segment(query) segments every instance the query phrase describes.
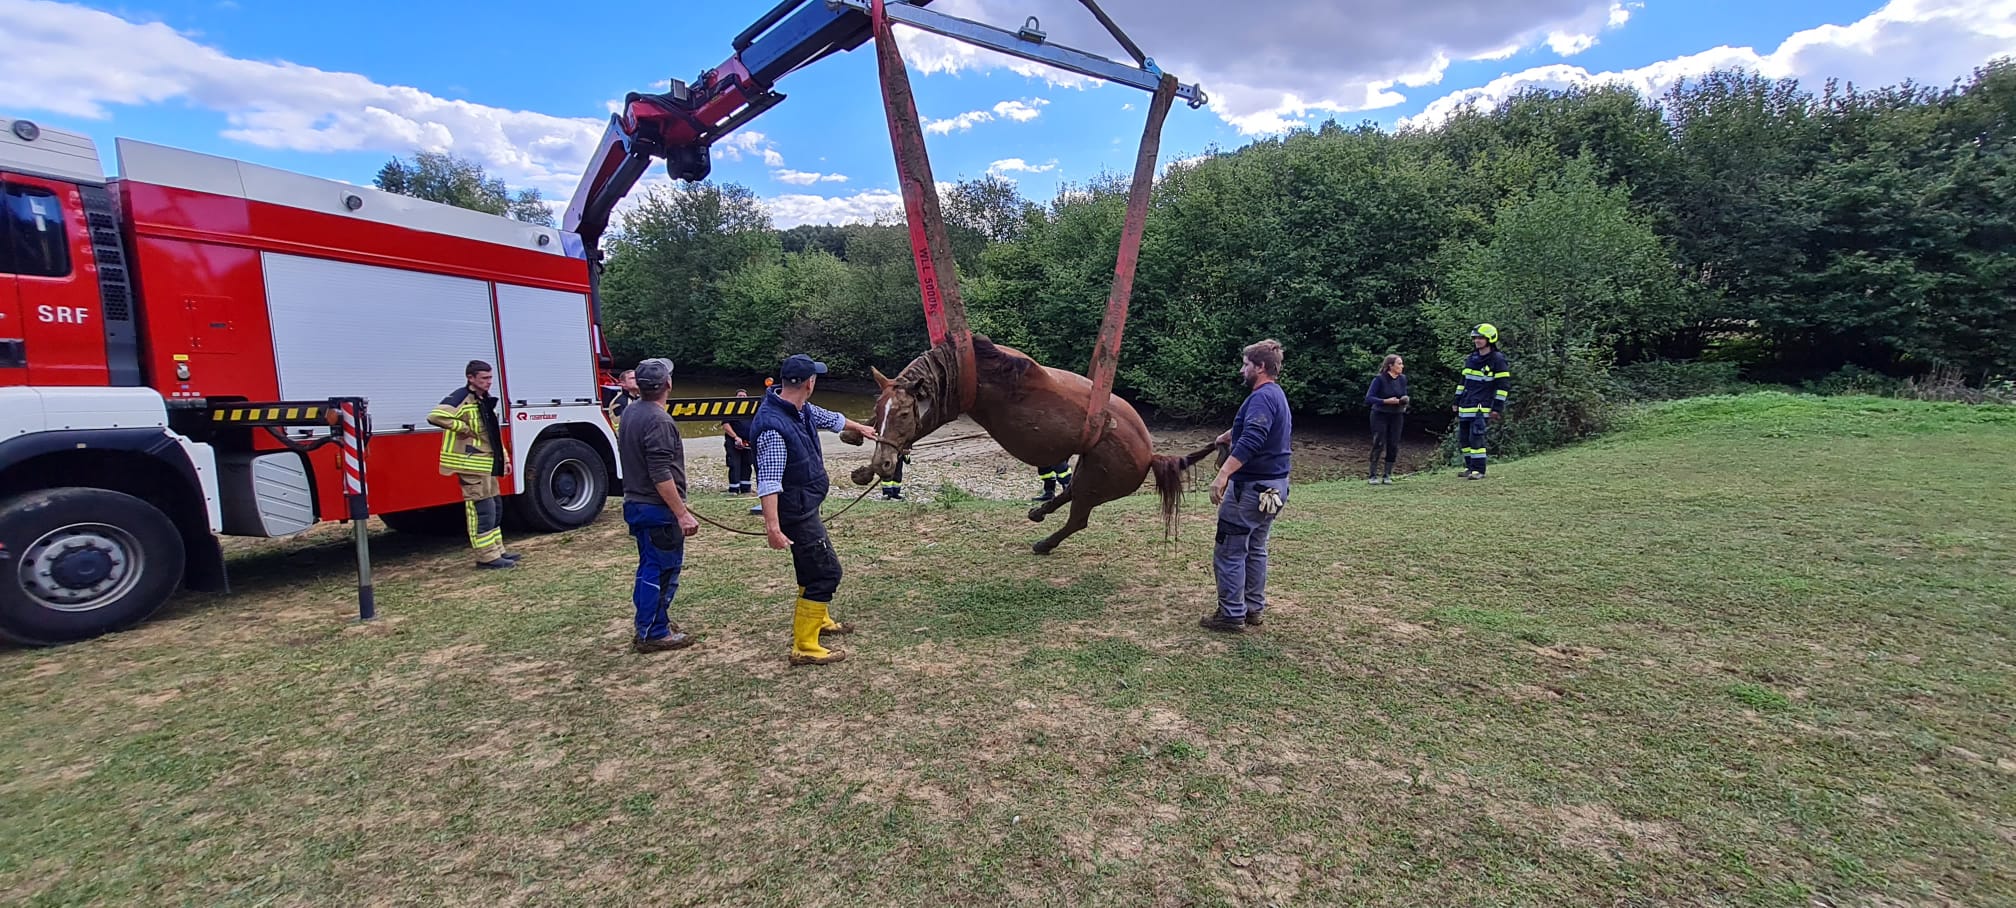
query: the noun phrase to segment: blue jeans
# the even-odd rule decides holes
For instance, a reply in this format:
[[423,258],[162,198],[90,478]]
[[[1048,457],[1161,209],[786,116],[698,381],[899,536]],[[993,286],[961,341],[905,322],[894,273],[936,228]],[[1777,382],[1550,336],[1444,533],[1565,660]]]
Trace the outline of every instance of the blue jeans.
[[669,508],[664,505],[624,502],[623,515],[638,546],[639,560],[633,587],[636,635],[643,639],[660,639],[671,635],[668,608],[677,590],[684,552],[684,536]]
[[1268,568],[1268,546],[1271,526],[1278,514],[1263,514],[1258,507],[1261,488],[1271,487],[1278,491],[1284,506],[1290,496],[1288,479],[1230,482],[1218,513],[1218,524],[1213,559],[1220,614],[1236,619],[1263,612],[1267,605],[1265,590]]

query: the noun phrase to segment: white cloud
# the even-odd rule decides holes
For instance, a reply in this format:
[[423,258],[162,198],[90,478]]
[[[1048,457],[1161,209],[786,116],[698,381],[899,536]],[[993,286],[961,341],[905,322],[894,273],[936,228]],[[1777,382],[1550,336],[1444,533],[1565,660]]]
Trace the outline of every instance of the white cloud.
[[997,118],[1019,122],[1028,122],[1042,115],[1040,108],[1051,103],[1042,97],[1023,100],[1005,100],[995,104],[991,111],[983,110],[968,111],[946,119],[923,118],[923,127],[926,132],[943,135],[956,131],[965,131],[981,123],[994,122]]
[[1559,55],[1564,57],[1576,55],[1593,47],[1597,42],[1597,36],[1555,31],[1548,34],[1547,41],[1549,48]]
[[993,114],[986,111],[969,111],[947,119],[938,119],[924,118],[923,127],[926,132],[942,135],[949,134],[954,131],[965,131],[980,123],[994,120]]
[[[380,84],[360,74],[328,71],[297,64],[237,59],[160,23],[133,22],[105,12],[47,0],[0,0],[0,22],[8,23],[7,54],[0,54],[0,94],[17,110],[34,109],[93,119],[108,119],[115,107],[179,103],[225,115],[224,138],[268,149],[314,152],[357,151],[404,154],[418,150],[448,152],[472,159],[514,186],[538,188],[561,213],[607,124],[601,118],[565,118],[441,97],[412,87]],[[847,175],[788,170],[784,157],[763,132],[744,129],[713,146],[721,161],[759,158],[778,180],[793,186],[848,182]],[[648,173],[619,208],[619,216],[667,177]],[[808,196],[786,196],[785,212],[822,211]],[[825,204],[838,217],[862,202],[859,195],[852,202]]]
[[226,138],[268,149],[316,152],[353,151],[408,153],[416,150],[451,152],[473,159],[513,184],[539,187],[546,195],[568,196],[599,139],[605,122],[602,118],[567,118],[440,97],[417,88],[380,84],[360,74],[328,71],[298,64],[234,58],[159,23],[135,23],[106,12],[45,0],[0,0],[0,22],[7,23],[7,52],[0,55],[0,94],[17,112],[27,108],[92,119],[108,118],[113,107],[180,104],[224,114]]
[[773,173],[773,177],[782,182],[793,185],[810,185],[821,182],[830,182],[845,183],[849,179],[845,174],[808,172],[785,169]]
[[903,202],[900,194],[887,190],[871,190],[848,196],[829,197],[806,194],[791,194],[769,197],[761,200],[777,228],[782,229],[808,224],[839,224],[869,222],[880,216],[893,214],[900,219]]
[[1017,173],[1043,173],[1056,170],[1059,165],[1055,160],[1043,165],[1033,165],[1021,158],[1009,158],[992,162],[987,170],[987,174],[998,177],[1005,177],[1010,174]]
[[[1508,57],[1519,49],[1541,46],[1557,32],[1568,49],[1591,44],[1603,30],[1628,22],[1630,7],[1615,0],[1277,0],[1251,15],[1231,15],[1219,0],[1110,0],[1102,5],[1163,68],[1187,82],[1201,84],[1213,100],[1208,110],[1246,134],[1276,132],[1305,124],[1311,116],[1391,107],[1408,100],[1398,88],[1439,84],[1450,61]],[[1110,35],[1074,0],[939,0],[931,9],[1012,28],[1030,14],[1039,18],[1050,41],[1124,60]],[[1004,56],[898,30],[908,62],[926,75],[1000,69],[1029,73],[1031,66]],[[1058,72],[1037,67],[1035,74],[1050,76]]]
[[1027,122],[1041,116],[1040,108],[1051,103],[1046,99],[1036,98],[1028,101],[1008,100],[997,103],[993,108],[995,115],[1018,122]]
[[715,144],[712,149],[713,154],[731,161],[740,161],[744,154],[756,153],[767,141],[765,134],[759,131],[745,130],[733,133],[725,139]]
[[1547,47],[1561,57],[1573,56],[1594,47],[1598,43],[1600,30],[1620,28],[1629,22],[1633,9],[1641,7],[1640,3],[1627,3],[1622,0],[1613,0],[1607,10],[1592,10],[1575,21],[1548,32],[1546,39]]
[[1682,80],[1720,68],[1743,68],[1771,78],[1815,79],[1837,77],[1866,87],[1893,84],[1909,79],[1939,84],[1997,56],[2016,53],[2016,0],[1895,0],[1850,25],[1825,25],[1793,34],[1767,55],[1748,47],[1720,47],[1630,70],[1593,74],[1581,67],[1559,63],[1504,75],[1483,86],[1452,93],[1429,104],[1420,114],[1401,120],[1401,126],[1431,126],[1444,121],[1468,104],[1487,111],[1521,92],[1603,84],[1624,85],[1654,99]]

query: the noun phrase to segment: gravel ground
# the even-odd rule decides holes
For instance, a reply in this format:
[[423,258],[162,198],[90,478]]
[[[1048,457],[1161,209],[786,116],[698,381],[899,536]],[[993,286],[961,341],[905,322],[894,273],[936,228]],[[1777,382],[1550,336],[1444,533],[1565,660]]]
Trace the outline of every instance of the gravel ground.
[[[916,448],[904,476],[904,495],[907,500],[931,501],[948,485],[974,497],[1001,500],[1028,500],[1042,490],[1036,469],[1009,456],[971,420],[963,418],[931,434],[926,440],[957,439]],[[1293,447],[1296,483],[1363,477],[1368,449],[1368,439],[1331,430],[1297,430]],[[727,484],[724,449],[718,438],[687,438],[686,453],[690,488],[698,496],[724,497]],[[834,488],[830,499],[841,504],[852,500],[861,490],[848,478],[852,470],[868,461],[869,447],[850,447],[829,435],[821,438]],[[1154,429],[1158,453],[1181,454],[1206,446],[1222,429],[1169,427]],[[1395,473],[1412,472],[1432,454],[1432,441],[1411,437],[1404,442]],[[1192,488],[1200,491],[1210,479],[1214,462],[1208,461],[1192,469]],[[1152,486],[1144,481],[1142,494],[1152,493]],[[880,499],[879,491],[870,493],[870,499]]]

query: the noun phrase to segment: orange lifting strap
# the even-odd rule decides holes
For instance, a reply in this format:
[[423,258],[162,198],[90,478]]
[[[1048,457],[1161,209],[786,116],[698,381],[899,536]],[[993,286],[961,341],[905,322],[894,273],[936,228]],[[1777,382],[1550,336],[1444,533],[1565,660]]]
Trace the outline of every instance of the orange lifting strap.
[[[930,338],[934,346],[950,340],[959,355],[961,410],[970,409],[974,400],[975,378],[972,339],[960,293],[949,239],[942,222],[938,198],[909,79],[882,0],[873,0],[870,11],[883,97]],[[1103,436],[1105,413],[1115,375],[1153,183],[1162,127],[1180,85],[1174,75],[1162,74],[1152,100],[1137,159],[1109,300],[1087,374],[1095,386],[1083,427],[1081,451],[1088,450]]]
[[967,323],[949,240],[941,219],[939,201],[907,72],[886,13],[884,0],[872,0],[871,17],[882,91],[929,333],[934,347],[950,338],[959,355],[961,412],[971,409],[974,399],[976,377],[971,333]]

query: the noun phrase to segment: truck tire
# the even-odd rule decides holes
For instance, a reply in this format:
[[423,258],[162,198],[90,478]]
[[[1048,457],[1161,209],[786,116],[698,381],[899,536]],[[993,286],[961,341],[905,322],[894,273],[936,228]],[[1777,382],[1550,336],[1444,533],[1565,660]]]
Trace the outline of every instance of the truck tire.
[[529,452],[526,469],[521,477],[521,492],[511,497],[509,510],[516,523],[537,532],[559,532],[574,529],[592,523],[605,507],[608,494],[608,466],[594,448],[579,439],[561,437],[539,441]]
[[0,635],[23,644],[43,646],[78,641],[136,625],[154,614],[180,587],[185,566],[185,544],[169,516],[142,499],[110,490],[73,487],[22,493],[0,502],[0,629]]

